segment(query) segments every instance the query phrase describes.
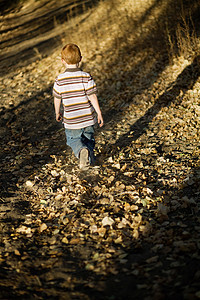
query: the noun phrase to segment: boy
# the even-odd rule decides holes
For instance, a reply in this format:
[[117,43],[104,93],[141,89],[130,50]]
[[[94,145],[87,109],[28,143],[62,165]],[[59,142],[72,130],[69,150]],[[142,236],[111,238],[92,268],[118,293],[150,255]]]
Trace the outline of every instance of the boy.
[[[88,169],[89,165],[94,163],[94,154],[93,152],[95,144],[94,135],[94,125],[98,119],[99,127],[103,127],[103,119],[96,94],[96,85],[90,74],[84,72],[79,68],[79,64],[82,58],[80,50],[78,46],[74,44],[66,44],[63,48],[61,52],[62,61],[66,68],[65,72],[60,74],[56,79],[53,87],[54,103],[56,119],[59,122],[63,120],[66,135],[67,143],[72,149],[75,155],[80,161],[80,169]],[[63,118],[60,112],[61,101],[62,101],[64,113]],[[97,114],[97,118],[96,120],[95,110]]]

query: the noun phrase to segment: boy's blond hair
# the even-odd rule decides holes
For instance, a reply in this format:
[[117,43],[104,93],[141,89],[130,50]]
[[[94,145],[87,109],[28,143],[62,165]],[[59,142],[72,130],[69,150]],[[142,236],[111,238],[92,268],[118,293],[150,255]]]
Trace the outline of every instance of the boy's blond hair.
[[68,44],[64,46],[61,52],[61,56],[64,61],[68,64],[78,64],[81,60],[81,54],[80,50],[78,46],[74,44]]

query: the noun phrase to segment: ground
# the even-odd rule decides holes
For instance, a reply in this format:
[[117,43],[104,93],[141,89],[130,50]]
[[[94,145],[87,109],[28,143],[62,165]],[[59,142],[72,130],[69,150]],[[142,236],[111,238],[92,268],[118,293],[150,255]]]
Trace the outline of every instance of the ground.
[[[200,82],[198,53],[191,49],[185,49],[186,53],[174,52],[166,47],[165,33],[173,34],[173,27],[166,31],[166,10],[170,19],[178,9],[169,1],[164,2],[143,1],[143,6],[137,1],[110,0],[97,3],[92,7],[82,7],[81,14],[71,15],[59,22],[59,9],[56,1],[28,2],[14,13],[9,12],[0,18],[3,32],[1,76],[2,81],[1,120],[1,160],[0,225],[1,299],[141,299],[200,299],[200,279],[199,232],[200,228],[199,203],[200,192],[199,145],[200,109],[199,92]],[[55,121],[52,92],[53,81],[63,68],[60,58],[60,47],[69,40],[79,44],[83,55],[82,69],[90,72],[98,85],[98,95],[105,122],[104,128],[96,128],[96,149],[97,165],[86,172],[79,170],[77,160],[66,145],[63,126]],[[41,23],[42,32],[38,31],[36,14]],[[67,12],[70,1],[61,1]],[[191,13],[195,16],[198,7],[194,5]],[[25,37],[27,29],[26,24],[29,29],[29,36]],[[44,17],[50,13],[50,20]],[[13,28],[14,21],[18,24]],[[50,26],[51,19],[54,25]]]

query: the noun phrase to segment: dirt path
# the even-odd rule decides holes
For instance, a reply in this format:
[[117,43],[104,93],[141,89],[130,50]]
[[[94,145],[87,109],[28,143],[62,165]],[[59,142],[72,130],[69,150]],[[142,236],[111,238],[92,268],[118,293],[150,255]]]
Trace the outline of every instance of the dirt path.
[[[83,15],[81,26],[75,30],[86,57],[83,62],[84,69],[90,69],[99,86],[99,97],[106,123],[103,129],[96,130],[96,154],[100,165],[87,173],[79,172],[76,160],[65,144],[65,137],[61,125],[56,123],[53,110],[52,85],[56,75],[61,71],[62,66],[58,57],[59,51],[20,68],[12,69],[2,77],[2,93],[0,130],[2,138],[0,168],[1,172],[0,211],[0,264],[0,299],[105,299],[109,300],[136,299],[196,299],[200,298],[199,281],[200,277],[199,234],[200,225],[199,208],[200,187],[199,152],[199,89],[200,85],[198,56],[193,59],[180,58],[169,64],[167,53],[160,47],[159,34],[152,48],[147,34],[141,35],[139,43],[137,34],[141,30],[134,20],[135,32],[127,34],[131,18],[124,9],[124,2],[117,1],[117,8],[109,11],[111,23],[107,23],[109,7],[103,3],[88,15]],[[147,7],[133,6],[133,14],[149,28],[149,17],[160,12],[160,7],[146,1]],[[97,30],[92,33],[88,30],[89,21],[101,24],[102,32]],[[94,34],[88,46],[85,31],[89,34]],[[124,30],[129,38],[123,44]],[[106,35],[105,27],[109,25],[110,32]],[[49,1],[49,5],[56,5],[56,1]],[[121,31],[116,29],[116,20]],[[91,23],[93,31],[95,23]],[[42,5],[43,1],[35,4]],[[156,31],[153,26],[154,36]]]
[[63,33],[65,35],[67,21],[88,9],[88,7],[94,6],[97,1],[84,0],[76,1],[65,0],[57,1],[45,1],[47,0],[37,1],[26,1],[25,3],[19,11],[15,11],[0,17],[0,29],[1,39],[0,46],[1,52],[0,59],[1,63],[0,70],[0,74],[4,74],[6,68],[6,71],[12,70],[28,64],[36,60],[51,54],[62,42]]

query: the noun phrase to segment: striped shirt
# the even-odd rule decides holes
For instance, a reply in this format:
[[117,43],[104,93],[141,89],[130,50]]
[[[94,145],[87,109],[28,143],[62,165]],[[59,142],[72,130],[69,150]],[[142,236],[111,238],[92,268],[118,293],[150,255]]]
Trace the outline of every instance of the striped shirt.
[[63,121],[65,128],[72,129],[78,129],[87,127],[95,124],[97,120],[93,106],[89,100],[88,96],[97,93],[96,85],[90,74],[85,72],[78,68],[72,68],[70,69],[66,69],[66,71],[58,76],[55,81],[53,88],[53,95],[57,98],[61,99],[62,101],[64,113],[63,117]]

